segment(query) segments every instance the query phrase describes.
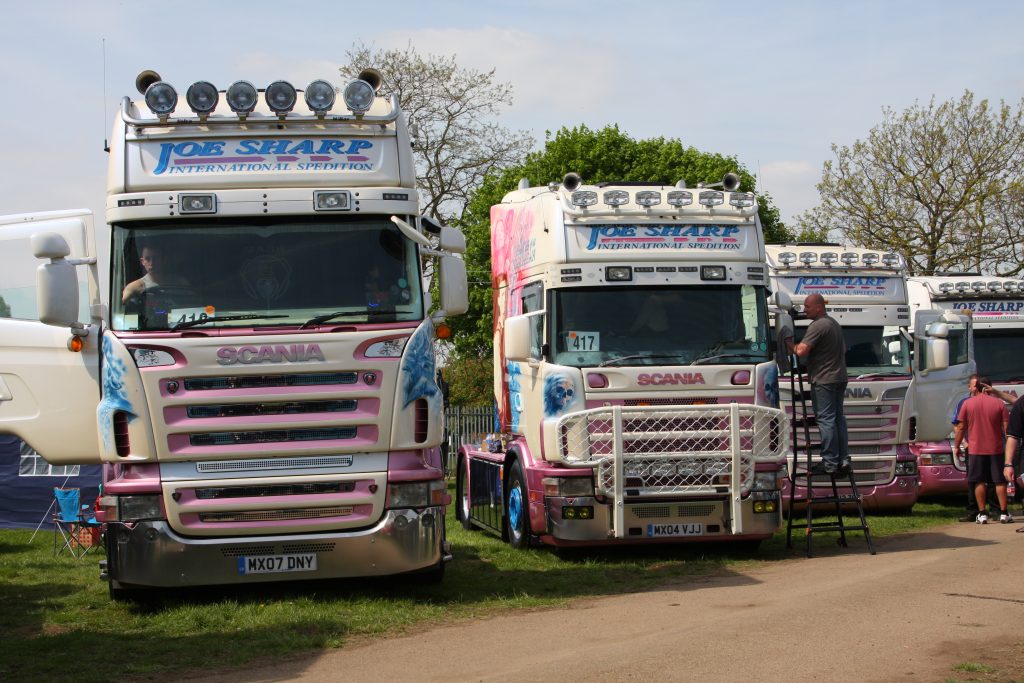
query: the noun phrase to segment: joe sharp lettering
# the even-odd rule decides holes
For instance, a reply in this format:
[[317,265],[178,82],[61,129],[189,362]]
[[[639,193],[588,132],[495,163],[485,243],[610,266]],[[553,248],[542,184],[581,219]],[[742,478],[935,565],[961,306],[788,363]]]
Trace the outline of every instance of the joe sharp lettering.
[[[207,170],[227,170],[219,167],[240,166],[231,170],[246,170],[245,166],[256,166],[252,170],[271,170],[263,167],[267,156],[289,155],[291,161],[299,160],[297,156],[314,157],[310,161],[326,161],[332,155],[343,155],[343,161],[335,161],[340,167],[362,170],[361,166],[373,167],[361,153],[374,147],[370,140],[305,139],[301,140],[283,139],[248,139],[239,141],[228,149],[228,141],[187,141],[175,143],[161,143],[158,162],[153,172],[156,176],[179,167],[202,167]],[[317,164],[305,164],[311,170],[321,170]],[[325,156],[323,160],[312,155]]]

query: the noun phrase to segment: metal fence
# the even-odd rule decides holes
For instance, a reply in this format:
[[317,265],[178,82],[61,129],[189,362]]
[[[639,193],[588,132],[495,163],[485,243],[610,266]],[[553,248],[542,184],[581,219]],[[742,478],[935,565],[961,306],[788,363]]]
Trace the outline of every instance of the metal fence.
[[495,416],[493,406],[449,406],[445,412],[446,437],[447,451],[446,474],[454,470],[455,460],[459,446],[465,443],[474,443],[479,445],[487,433],[495,432],[494,425]]

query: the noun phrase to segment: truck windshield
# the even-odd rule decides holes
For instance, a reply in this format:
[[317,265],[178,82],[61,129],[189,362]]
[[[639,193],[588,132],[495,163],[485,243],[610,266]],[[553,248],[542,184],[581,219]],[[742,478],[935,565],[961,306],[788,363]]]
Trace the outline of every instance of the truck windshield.
[[362,322],[413,321],[424,317],[416,247],[384,216],[329,219],[318,216],[255,220],[250,219],[201,218],[119,224],[113,226],[112,267],[113,330],[163,330],[181,328],[246,327],[276,325],[302,325],[321,315],[349,324]]
[[974,352],[979,374],[986,376],[995,382],[1024,381],[1024,354],[1022,350],[1024,343],[1024,329],[980,329],[976,327],[974,331]]
[[751,364],[768,360],[767,317],[764,288],[747,285],[722,285],[693,287],[630,287],[561,289],[554,292],[551,342],[554,363],[576,367],[710,364]]
[[[900,328],[893,326],[842,326],[846,345],[846,362],[849,378],[854,379],[866,375],[904,375],[911,373],[910,346],[905,335],[901,334]],[[799,342],[806,331],[807,326],[801,326],[796,329],[796,338]]]

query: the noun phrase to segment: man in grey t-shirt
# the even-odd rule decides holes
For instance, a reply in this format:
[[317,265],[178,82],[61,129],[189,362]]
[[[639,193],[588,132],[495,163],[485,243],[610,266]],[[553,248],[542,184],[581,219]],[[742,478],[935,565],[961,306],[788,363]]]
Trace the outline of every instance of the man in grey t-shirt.
[[848,452],[847,423],[842,409],[848,380],[845,359],[846,345],[841,326],[837,321],[827,315],[824,298],[818,294],[811,294],[804,300],[804,311],[812,321],[800,343],[793,345],[792,340],[788,341],[789,349],[799,357],[806,359],[807,372],[811,383],[813,406],[820,435],[822,460],[811,469],[812,473],[833,475],[837,473],[847,473],[852,465]]

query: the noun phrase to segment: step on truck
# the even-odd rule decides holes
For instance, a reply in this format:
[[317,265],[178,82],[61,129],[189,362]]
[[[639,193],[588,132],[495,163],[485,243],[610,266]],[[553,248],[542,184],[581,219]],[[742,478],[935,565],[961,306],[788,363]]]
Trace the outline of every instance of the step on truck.
[[466,528],[481,527],[500,534],[517,548],[536,540],[552,546],[700,541],[739,541],[755,544],[771,536],[780,525],[780,488],[789,426],[778,404],[778,372],[769,342],[764,242],[754,194],[739,191],[732,173],[715,189],[629,183],[585,185],[572,173],[560,184],[532,188],[524,181],[491,210],[495,385],[500,431],[480,445],[462,445],[457,458],[457,516]]
[[[106,557],[101,570],[115,599],[153,588],[419,573],[439,580],[449,556],[443,519],[448,497],[441,462],[442,398],[436,382],[433,342],[445,315],[462,313],[467,305],[463,236],[419,214],[412,146],[398,100],[377,95],[381,75],[370,69],[340,91],[326,81],[312,81],[303,92],[280,80],[261,90],[242,80],[222,91],[204,80],[190,85],[181,103],[174,87],[150,71],[139,75],[140,101],[124,98],[114,123],[109,155],[106,227],[97,231],[89,211],[7,217],[0,228],[4,258],[39,263],[37,319],[0,319],[0,429],[20,437],[52,463],[103,462],[105,473],[97,517],[105,523]],[[426,266],[441,286],[436,308],[423,283]],[[109,263],[99,267],[96,239],[109,235]]]
[[[970,316],[927,309],[912,314],[907,295],[907,270],[903,258],[895,253],[829,244],[773,244],[766,247],[772,288],[787,295],[794,304],[801,304],[808,294],[817,293],[826,298],[828,314],[842,324],[846,345],[846,365],[849,378],[843,408],[848,427],[848,444],[857,486],[866,510],[908,511],[915,505],[919,494],[916,443],[948,432],[948,416],[973,367],[970,351]],[[779,380],[783,406],[791,406],[791,383],[788,374]],[[811,321],[797,318],[795,340],[799,342]],[[811,445],[819,443],[817,427],[810,427]],[[826,477],[820,477],[822,492],[831,485]],[[797,487],[796,499],[805,498],[803,487]],[[914,352],[914,337],[920,341],[920,347]]]
[[[970,312],[973,323],[973,352],[979,374],[988,377],[996,388],[1012,396],[1019,396],[1024,390],[1024,281],[1012,278],[961,274],[937,276],[917,276],[908,278],[908,291],[911,310],[926,309],[950,310],[959,313]],[[917,445],[922,497],[966,492],[966,462],[952,450],[951,436],[942,440]],[[957,392],[957,399],[967,397],[966,382]],[[951,410],[947,418],[951,424],[954,415]]]

